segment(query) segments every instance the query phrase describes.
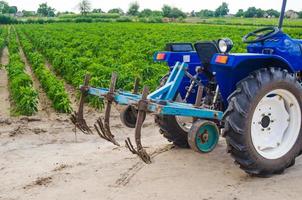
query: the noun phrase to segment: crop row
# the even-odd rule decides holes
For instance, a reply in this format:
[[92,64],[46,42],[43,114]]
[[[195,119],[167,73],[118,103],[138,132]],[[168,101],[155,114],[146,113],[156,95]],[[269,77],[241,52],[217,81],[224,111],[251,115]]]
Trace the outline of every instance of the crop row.
[[13,110],[14,114],[19,115],[33,115],[38,109],[38,95],[37,91],[33,87],[33,82],[31,78],[25,71],[25,65],[20,56],[18,43],[16,37],[15,31],[11,28],[9,31],[9,40],[8,44],[9,50],[9,63],[7,66],[8,75],[9,79],[9,86],[11,99],[13,102]]
[[45,66],[45,61],[43,56],[34,48],[30,42],[25,36],[23,33],[19,33],[19,38],[21,45],[25,52],[26,56],[30,62],[34,72],[36,76],[40,82],[43,89],[47,95],[50,100],[52,101],[53,107],[56,111],[63,113],[70,113],[72,109],[71,108],[70,101],[66,92],[65,89],[63,81],[59,80],[52,72],[49,68]]
[[[167,73],[168,69],[165,65],[152,62],[152,59],[154,51],[163,50],[166,43],[173,42],[194,42],[202,40],[215,40],[221,38],[228,37],[232,39],[235,44],[233,52],[245,52],[245,46],[241,40],[242,36],[254,29],[256,27],[242,26],[193,25],[167,24],[116,23],[98,23],[94,24],[63,24],[35,25],[24,25],[16,26],[19,30],[27,35],[30,39],[35,48],[39,49],[43,54],[53,65],[57,73],[61,75],[67,81],[73,85],[77,86],[82,83],[82,78],[85,73],[91,73],[93,86],[108,87],[111,72],[116,71],[119,75],[118,87],[128,90],[132,88],[134,79],[138,76],[143,82],[143,84],[148,85],[153,89],[157,87],[160,77]],[[301,28],[287,29],[291,36],[298,38],[302,36]]]

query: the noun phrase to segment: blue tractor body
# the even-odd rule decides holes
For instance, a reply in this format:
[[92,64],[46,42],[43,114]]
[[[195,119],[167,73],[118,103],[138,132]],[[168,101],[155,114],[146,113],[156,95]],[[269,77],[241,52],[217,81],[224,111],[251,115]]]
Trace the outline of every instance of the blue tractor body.
[[247,50],[248,53],[240,54],[228,54],[228,60],[226,64],[220,64],[216,62],[217,58],[220,55],[215,55],[212,60],[212,69],[216,75],[216,79],[220,87],[220,91],[225,103],[227,103],[227,99],[232,92],[236,89],[236,84],[242,80],[246,77],[252,72],[264,67],[268,68],[273,67],[282,68],[292,73],[295,73],[302,70],[302,47],[301,40],[296,40],[291,38],[286,34],[280,32],[279,34],[272,38],[262,43],[256,43],[248,45]]
[[[283,68],[292,73],[302,70],[302,40],[294,39],[282,32],[279,33],[265,42],[254,43],[247,46],[247,53],[215,54],[212,59],[210,68],[209,69],[215,76],[225,107],[228,105],[227,100],[230,95],[236,88],[237,83],[244,79],[246,77],[252,72],[264,67],[268,68],[273,67]],[[177,62],[183,62],[187,63],[189,72],[193,74],[195,73],[196,67],[202,67],[203,65],[196,51],[184,52],[173,52],[157,52],[154,57],[155,62],[156,61],[166,62],[171,72]],[[188,88],[190,84],[190,80],[187,76],[183,78],[179,91],[183,99],[186,94]],[[196,85],[187,102],[190,103],[195,103],[197,87]],[[206,75],[200,74],[199,77],[205,87],[209,81]],[[222,64],[217,61],[217,57],[222,55],[227,57],[227,62]],[[165,58],[161,60],[156,59],[158,54],[164,54]]]

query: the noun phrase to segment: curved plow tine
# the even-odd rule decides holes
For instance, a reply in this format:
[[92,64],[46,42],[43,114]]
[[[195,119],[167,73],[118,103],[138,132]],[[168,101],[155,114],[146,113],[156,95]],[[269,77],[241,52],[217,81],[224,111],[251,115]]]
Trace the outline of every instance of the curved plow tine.
[[146,152],[141,143],[141,132],[142,126],[144,122],[145,117],[148,105],[147,98],[149,91],[147,87],[144,87],[143,91],[142,98],[138,103],[138,114],[136,123],[135,134],[135,140],[137,148],[138,149],[135,149],[129,137],[126,141],[125,139],[126,146],[130,151],[130,152],[139,156],[145,163],[150,164],[151,162],[151,158],[147,152]]
[[104,122],[103,122],[102,118],[99,118],[95,124],[94,126],[97,132],[101,138],[114,144],[115,145],[120,146],[118,142],[115,140],[114,136],[111,132],[110,127],[110,118],[111,108],[114,101],[114,99],[115,93],[114,95],[116,84],[117,79],[117,75],[116,73],[112,73],[112,76],[109,91],[105,98],[106,102],[107,101],[105,113]]
[[92,130],[91,130],[87,124],[86,120],[84,118],[84,106],[85,98],[89,89],[89,85],[90,75],[86,75],[85,77],[84,84],[81,88],[81,95],[78,112],[74,112],[71,116],[70,118],[72,122],[76,127],[77,128],[85,134],[93,134]]
[[114,136],[111,132],[110,129],[106,128],[106,126],[104,126],[104,124],[101,118],[99,118],[95,124],[94,126],[99,136],[103,139],[112,143],[117,146],[121,146],[120,145],[115,139]]

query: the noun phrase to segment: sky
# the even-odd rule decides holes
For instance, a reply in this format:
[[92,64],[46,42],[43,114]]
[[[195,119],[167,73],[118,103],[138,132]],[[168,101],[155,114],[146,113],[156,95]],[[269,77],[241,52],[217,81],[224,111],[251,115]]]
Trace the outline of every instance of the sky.
[[[272,9],[280,10],[282,0],[136,0],[140,5],[141,9],[148,8],[155,10],[160,10],[163,5],[165,4],[173,6],[180,8],[185,12],[189,12],[193,10],[198,11],[202,9],[209,9],[213,10],[219,6],[222,2],[226,2],[229,4],[230,12],[235,13],[241,8],[245,9],[249,7],[254,6],[258,8],[267,9]],[[70,11],[77,12],[77,0],[5,0],[12,6],[17,6],[21,10],[25,9],[26,10],[35,11],[41,3],[47,2],[49,6],[54,7],[58,11]],[[125,11],[134,0],[90,0],[93,8],[101,8],[103,11],[107,11],[111,8],[121,8]],[[298,11],[302,11],[302,5],[301,0],[288,0],[288,4],[287,9],[292,9]]]

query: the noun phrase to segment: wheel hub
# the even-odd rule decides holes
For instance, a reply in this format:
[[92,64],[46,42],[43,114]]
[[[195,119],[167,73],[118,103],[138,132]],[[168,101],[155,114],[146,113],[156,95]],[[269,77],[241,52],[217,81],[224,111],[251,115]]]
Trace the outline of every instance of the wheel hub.
[[263,128],[268,128],[271,122],[271,120],[269,116],[264,116],[261,121],[261,124]]
[[201,141],[202,145],[203,144],[207,142],[209,138],[209,134],[207,130],[205,130],[203,134],[199,135],[199,137]]

